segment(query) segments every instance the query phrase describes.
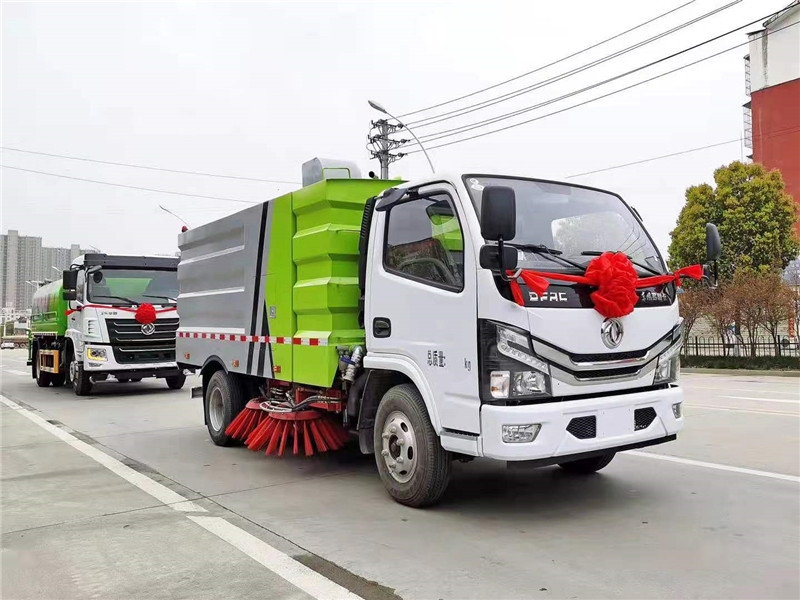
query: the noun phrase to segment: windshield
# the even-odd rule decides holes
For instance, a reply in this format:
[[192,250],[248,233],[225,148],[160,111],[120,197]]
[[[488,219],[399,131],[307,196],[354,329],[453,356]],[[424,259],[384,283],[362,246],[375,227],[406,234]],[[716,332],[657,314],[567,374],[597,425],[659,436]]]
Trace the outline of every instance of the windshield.
[[89,269],[87,276],[88,286],[88,301],[116,305],[137,305],[145,303],[166,305],[175,303],[178,292],[177,271],[170,270],[101,268],[94,267]]
[[[652,271],[664,273],[664,267],[657,249],[630,209],[615,194],[566,184],[492,176],[466,176],[464,180],[479,216],[483,189],[487,186],[504,186],[514,188],[516,199],[516,237],[507,242],[520,246],[542,246],[554,250],[559,256],[584,266],[601,252],[610,251],[623,252],[629,256],[640,273]],[[524,257],[522,267],[553,270],[576,270],[566,263],[561,264],[523,247]]]

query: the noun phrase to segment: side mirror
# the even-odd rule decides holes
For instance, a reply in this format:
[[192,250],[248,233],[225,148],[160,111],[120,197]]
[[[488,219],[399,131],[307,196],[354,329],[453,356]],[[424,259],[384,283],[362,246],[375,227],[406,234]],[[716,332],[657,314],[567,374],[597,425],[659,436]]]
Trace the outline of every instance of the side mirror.
[[717,226],[711,223],[706,223],[706,238],[707,260],[709,262],[715,261],[721,256],[721,242]]
[[515,193],[512,188],[503,186],[488,186],[483,189],[481,207],[481,234],[485,239],[495,241],[507,241],[513,239],[516,235],[516,220]]
[[70,290],[75,291],[77,284],[78,270],[64,270],[62,276],[62,286],[65,291]]
[[77,291],[73,289],[74,290],[66,290],[66,289],[62,291],[62,298],[65,300],[69,301],[73,301],[77,299]]
[[502,261],[500,254],[500,247],[492,245],[485,245],[480,249],[479,258],[479,263],[482,268],[496,270],[513,270],[517,268],[518,260],[518,252],[516,248],[509,246],[503,246]]

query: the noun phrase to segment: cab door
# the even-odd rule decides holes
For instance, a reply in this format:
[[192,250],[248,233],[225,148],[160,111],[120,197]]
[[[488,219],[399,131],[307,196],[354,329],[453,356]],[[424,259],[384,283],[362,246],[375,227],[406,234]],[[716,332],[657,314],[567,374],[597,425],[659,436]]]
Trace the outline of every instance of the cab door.
[[477,307],[475,255],[470,242],[462,206],[453,187],[446,184],[432,184],[419,189],[413,199],[401,199],[383,212],[379,203],[372,226],[373,231],[366,291],[365,321],[369,356],[391,358],[408,365],[426,381],[434,401],[440,424],[443,428],[479,434],[479,407],[477,345]]

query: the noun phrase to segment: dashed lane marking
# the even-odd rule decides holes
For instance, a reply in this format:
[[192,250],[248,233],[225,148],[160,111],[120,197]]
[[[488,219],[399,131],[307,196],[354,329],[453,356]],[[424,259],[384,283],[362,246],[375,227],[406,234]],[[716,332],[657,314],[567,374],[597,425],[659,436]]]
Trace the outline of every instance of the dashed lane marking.
[[727,395],[722,396],[718,396],[721,398],[732,399],[739,399],[764,402],[783,403],[789,404],[800,405],[800,400],[778,399],[757,397],[735,396]]
[[683,458],[674,456],[638,451],[628,451],[624,454],[640,457],[678,463],[686,465],[712,469],[768,478],[790,481],[796,483],[800,483],[800,477],[786,474],[770,472],[727,465]]
[[22,371],[11,369],[5,368],[3,372],[19,376],[25,376],[29,375],[29,373]]
[[687,408],[693,408],[724,411],[733,412],[752,413],[766,415],[771,415],[795,417],[795,418],[800,417],[800,413],[777,411],[759,410],[728,407],[701,405],[684,402],[684,406]]

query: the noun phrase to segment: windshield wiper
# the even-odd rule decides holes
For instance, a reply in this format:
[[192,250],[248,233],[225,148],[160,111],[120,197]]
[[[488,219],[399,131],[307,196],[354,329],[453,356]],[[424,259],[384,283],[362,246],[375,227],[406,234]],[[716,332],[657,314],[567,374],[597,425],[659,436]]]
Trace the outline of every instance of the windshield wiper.
[[[635,261],[628,255],[626,255],[632,264],[645,270],[655,275],[662,275],[664,274],[645,264]],[[582,251],[580,255],[591,256],[599,256],[604,252],[598,251]]]
[[99,295],[91,294],[91,296],[95,298],[99,297],[112,298],[122,300],[132,305],[135,304],[139,304],[136,302],[128,298],[119,296],[111,295]]
[[561,256],[562,252],[556,249],[549,248],[542,244],[516,244],[510,243],[508,244],[521,249],[532,251],[553,262],[561,262],[585,272],[586,266],[576,262],[572,261]]
[[142,294],[143,297],[152,298],[159,298],[168,300],[177,303],[177,299],[168,296],[160,295],[156,295]]

